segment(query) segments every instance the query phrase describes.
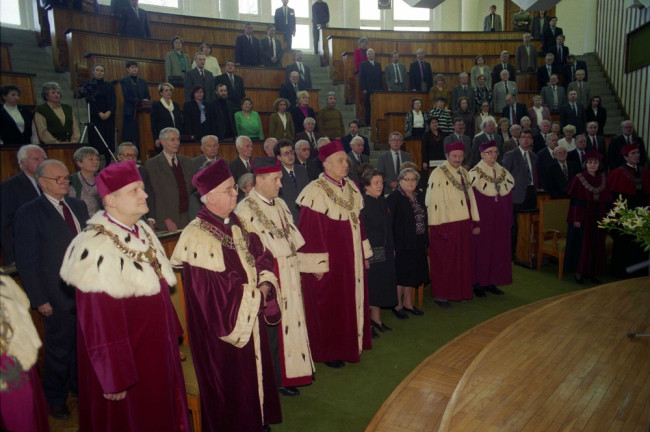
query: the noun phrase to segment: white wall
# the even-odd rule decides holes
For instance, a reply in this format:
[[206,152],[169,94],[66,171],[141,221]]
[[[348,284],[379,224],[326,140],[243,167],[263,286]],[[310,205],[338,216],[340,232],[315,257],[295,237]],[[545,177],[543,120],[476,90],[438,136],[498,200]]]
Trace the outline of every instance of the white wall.
[[556,7],[556,15],[558,18],[558,27],[561,27],[566,38],[565,45],[569,47],[571,53],[578,55],[595,51],[596,19],[596,7],[594,7],[593,1],[587,2],[583,0],[561,0]]

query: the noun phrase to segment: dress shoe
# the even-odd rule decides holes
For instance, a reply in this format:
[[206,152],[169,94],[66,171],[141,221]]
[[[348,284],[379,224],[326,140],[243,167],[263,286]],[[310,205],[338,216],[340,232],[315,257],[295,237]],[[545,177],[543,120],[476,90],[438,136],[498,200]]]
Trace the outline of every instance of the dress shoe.
[[474,284],[473,289],[474,294],[476,297],[480,297],[483,298],[487,297],[484,291],[484,288],[478,284]]
[[332,368],[337,369],[341,369],[341,368],[345,367],[345,362],[340,360],[338,361],[333,361],[325,362],[325,365]]
[[434,303],[440,307],[441,308],[446,310],[451,308],[451,306],[449,302],[448,301],[434,300]]
[[371,323],[373,327],[382,332],[392,331],[392,328],[391,328],[387,326],[383,323],[380,324],[376,322],[373,320],[371,320]]
[[410,318],[409,317],[405,311],[403,310],[405,309],[400,309],[398,310],[393,308],[392,311],[397,318],[402,320],[406,319]]
[[51,409],[50,416],[56,419],[62,420],[66,420],[70,418],[70,413],[66,405],[62,405],[60,406],[52,407]]
[[380,337],[378,333],[376,331],[374,327],[372,327],[371,330],[371,337],[374,341],[374,339],[378,339]]
[[293,397],[294,396],[298,396],[300,395],[300,391],[295,387],[287,387],[280,386],[278,389],[279,393],[285,396]]
[[583,276],[576,274],[575,277],[575,281],[579,284],[584,284],[585,281]]
[[504,291],[503,291],[494,285],[489,285],[483,289],[486,291],[497,295],[504,295]]
[[424,312],[418,309],[417,307],[413,306],[414,307],[410,309],[405,307],[402,309],[416,316],[420,316],[424,315]]

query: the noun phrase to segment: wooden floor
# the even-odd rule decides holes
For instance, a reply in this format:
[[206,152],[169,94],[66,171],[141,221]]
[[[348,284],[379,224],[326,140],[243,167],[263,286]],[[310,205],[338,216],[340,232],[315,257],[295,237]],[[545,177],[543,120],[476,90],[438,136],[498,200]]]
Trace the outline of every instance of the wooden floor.
[[650,333],[650,278],[642,278],[610,284],[541,301],[503,314],[483,323],[453,340],[428,358],[405,379],[384,403],[365,431],[399,432],[416,431],[633,431],[650,432],[650,338],[628,339],[626,333]]

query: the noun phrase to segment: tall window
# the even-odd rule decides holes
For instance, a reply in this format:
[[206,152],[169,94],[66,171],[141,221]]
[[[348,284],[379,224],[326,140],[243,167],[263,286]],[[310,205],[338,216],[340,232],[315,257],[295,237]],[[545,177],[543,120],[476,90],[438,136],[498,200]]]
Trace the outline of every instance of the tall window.
[[259,11],[258,0],[239,0],[239,10],[240,14],[254,15],[258,15]]
[[[310,9],[309,0],[290,0],[287,7],[294,9],[296,18],[309,18]],[[273,14],[277,8],[282,7],[282,4],[281,0],[271,0]]]
[[360,10],[360,19],[364,21],[366,20],[371,21],[375,21],[380,20],[380,12],[378,8],[378,4],[377,0],[359,0]]
[[20,12],[19,0],[3,0],[0,3],[0,22],[11,25],[20,26],[22,23]]

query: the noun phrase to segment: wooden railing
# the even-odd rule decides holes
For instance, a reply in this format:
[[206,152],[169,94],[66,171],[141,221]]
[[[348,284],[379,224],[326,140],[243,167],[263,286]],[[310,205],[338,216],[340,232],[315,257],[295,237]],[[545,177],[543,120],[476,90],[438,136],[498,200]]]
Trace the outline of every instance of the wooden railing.
[[35,74],[21,73],[4,70],[0,72],[0,85],[13,84],[19,87],[21,91],[20,104],[23,105],[37,105],[37,97],[34,91],[34,87],[33,80],[36,75]]

